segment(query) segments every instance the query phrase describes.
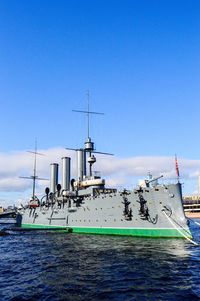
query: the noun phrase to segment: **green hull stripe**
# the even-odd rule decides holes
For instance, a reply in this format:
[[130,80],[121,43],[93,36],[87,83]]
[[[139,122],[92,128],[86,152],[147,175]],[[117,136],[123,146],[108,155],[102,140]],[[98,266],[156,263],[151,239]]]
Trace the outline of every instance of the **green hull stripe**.
[[[101,234],[120,235],[130,236],[147,237],[184,237],[175,229],[136,229],[138,228],[133,229],[129,229],[123,228],[124,229],[116,228],[84,228],[74,227],[76,228],[72,228],[72,231],[76,233],[84,233]],[[188,235],[189,238],[192,235]],[[185,230],[184,233],[186,235]]]
[[39,229],[43,230],[54,229],[54,230],[61,229],[66,229],[67,231],[67,227],[59,226],[50,225],[36,224],[23,224],[22,223],[21,228],[26,229],[36,229],[40,230]]
[[[116,235],[134,236],[141,237],[166,237],[171,238],[169,237],[180,238],[185,238],[180,234],[178,230],[170,228],[154,229],[150,228],[140,228],[142,229],[134,228],[101,228],[79,227],[69,227],[48,225],[30,224],[22,224],[21,227],[25,229],[41,229],[46,230],[50,229],[59,230],[64,230],[67,232],[81,233],[88,234],[95,234]],[[189,238],[193,238],[190,232],[189,231],[187,232],[181,229],[179,229],[181,232]]]

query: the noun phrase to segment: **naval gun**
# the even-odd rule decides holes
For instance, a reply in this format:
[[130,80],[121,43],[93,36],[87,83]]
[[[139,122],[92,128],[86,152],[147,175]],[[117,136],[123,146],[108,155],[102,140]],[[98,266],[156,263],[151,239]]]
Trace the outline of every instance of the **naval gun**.
[[149,186],[149,184],[153,182],[157,183],[158,180],[164,176],[163,175],[159,176],[159,177],[148,180],[145,180],[145,183],[148,188]]

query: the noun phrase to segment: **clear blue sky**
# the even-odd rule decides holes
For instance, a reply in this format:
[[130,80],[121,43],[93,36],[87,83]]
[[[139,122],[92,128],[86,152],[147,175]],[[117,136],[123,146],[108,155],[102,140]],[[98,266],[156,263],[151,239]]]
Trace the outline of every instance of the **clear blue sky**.
[[86,90],[91,90],[91,110],[105,112],[105,116],[92,117],[91,133],[99,150],[112,152],[119,156],[127,157],[134,156],[173,156],[176,152],[180,158],[200,159],[199,125],[200,121],[200,1],[169,0],[165,1],[145,0],[138,1],[134,0],[92,0],[50,1],[0,0],[0,88],[1,113],[0,124],[0,152],[7,152],[17,150],[21,151],[32,148],[36,136],[40,148],[49,148],[58,146],[81,147],[86,135],[86,120],[84,116],[72,112],[72,109],[87,109]]
[[70,111],[74,109],[86,109],[86,90],[89,89],[91,94],[91,109],[105,112],[105,116],[92,118],[92,134],[99,148],[126,156],[135,155],[172,155],[176,152],[181,156],[199,159],[199,137],[200,95],[199,83],[200,79],[200,1],[133,1],[110,1],[87,1],[50,1],[0,0],[0,84],[1,116],[0,120],[1,136],[1,151],[18,150],[25,149],[33,145],[35,137],[38,137],[39,144],[42,148],[56,146],[78,146],[80,139],[84,140],[86,129],[85,118]]

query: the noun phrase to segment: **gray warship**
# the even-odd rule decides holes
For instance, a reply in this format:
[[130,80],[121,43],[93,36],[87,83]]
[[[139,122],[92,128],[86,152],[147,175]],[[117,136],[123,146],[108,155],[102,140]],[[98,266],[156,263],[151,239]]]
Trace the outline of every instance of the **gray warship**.
[[[76,112],[86,113],[88,117],[88,127],[87,138],[82,149],[71,149],[77,152],[77,179],[71,179],[71,157],[62,157],[61,179],[62,183],[58,183],[59,165],[53,162],[50,166],[50,188],[46,187],[44,196],[39,200],[35,194],[35,182],[38,178],[36,174],[36,161],[37,149],[35,149],[34,173],[31,179],[33,179],[33,193],[29,204],[20,211],[20,226],[24,229],[49,229],[66,231],[72,233],[115,235],[121,235],[145,237],[152,237],[183,238],[190,239],[192,236],[183,210],[181,185],[178,177],[176,183],[172,184],[159,184],[159,177],[154,178],[150,175],[141,184],[130,190],[124,189],[120,191],[115,188],[106,187],[105,180],[101,178],[100,174],[93,171],[93,167],[96,161],[95,153],[99,153],[108,155],[112,154],[98,152],[95,150],[94,143],[90,137],[89,124],[89,118],[90,114],[103,114],[89,111],[89,100],[88,103],[88,111],[81,111],[73,110]],[[176,170],[178,166],[176,161]]]

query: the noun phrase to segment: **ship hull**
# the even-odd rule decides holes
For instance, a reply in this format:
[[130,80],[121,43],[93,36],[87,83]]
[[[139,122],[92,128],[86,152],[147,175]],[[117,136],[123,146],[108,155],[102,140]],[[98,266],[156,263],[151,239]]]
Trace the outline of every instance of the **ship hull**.
[[[89,234],[116,235],[143,237],[158,237],[175,238],[192,237],[184,213],[182,203],[181,188],[179,183],[166,186],[159,186],[137,190],[136,189],[127,193],[114,193],[102,194],[94,196],[89,196],[82,198],[82,202],[77,205],[76,200],[64,201],[59,204],[55,204],[51,206],[42,206],[35,208],[27,208],[22,215],[21,227],[25,229],[56,230],[60,230],[66,232]],[[145,206],[148,210],[148,214],[143,212],[144,207],[141,200],[145,200]]]

